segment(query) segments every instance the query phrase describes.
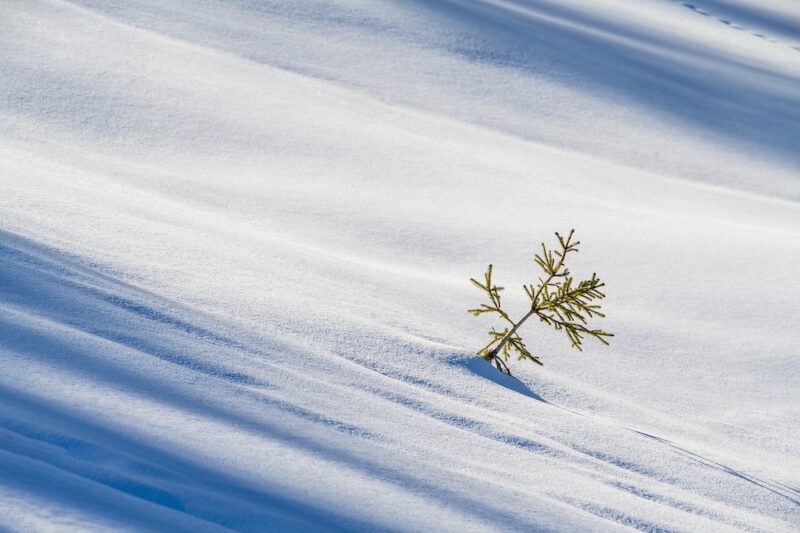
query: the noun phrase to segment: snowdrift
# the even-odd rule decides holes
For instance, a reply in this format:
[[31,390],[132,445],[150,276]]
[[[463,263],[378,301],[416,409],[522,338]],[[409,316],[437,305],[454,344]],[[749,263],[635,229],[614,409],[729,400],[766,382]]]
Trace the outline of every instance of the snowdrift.
[[[493,1],[124,2],[37,0],[0,5],[0,510],[0,528],[15,530],[356,530],[715,530],[792,531],[800,524],[800,333],[795,325],[800,294],[800,17],[790,0],[593,2]],[[575,273],[602,275],[609,293],[605,328],[617,334],[612,345],[573,354],[556,335],[531,325],[529,343],[545,361],[544,369],[516,365],[510,379],[472,355],[488,324],[465,313],[481,297],[467,281],[491,262],[513,308],[522,309],[535,245],[574,226],[583,244]]]

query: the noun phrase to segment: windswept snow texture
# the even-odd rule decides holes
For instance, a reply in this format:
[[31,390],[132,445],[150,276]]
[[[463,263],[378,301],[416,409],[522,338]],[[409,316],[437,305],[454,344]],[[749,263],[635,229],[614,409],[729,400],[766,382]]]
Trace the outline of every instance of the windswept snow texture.
[[[798,531],[800,524],[800,8],[795,0],[425,0],[129,0],[5,0],[0,3],[0,531],[126,530],[201,531],[235,530],[576,531]],[[467,281],[492,261],[512,311],[524,313],[523,284],[534,275],[532,252],[539,242],[573,226],[584,245],[572,270],[581,276],[596,271],[608,282],[605,328],[616,333],[611,346],[572,352],[561,337],[535,324],[526,327],[528,342],[547,366],[513,364],[514,378],[501,375],[473,355],[492,323],[464,312],[482,297]]]

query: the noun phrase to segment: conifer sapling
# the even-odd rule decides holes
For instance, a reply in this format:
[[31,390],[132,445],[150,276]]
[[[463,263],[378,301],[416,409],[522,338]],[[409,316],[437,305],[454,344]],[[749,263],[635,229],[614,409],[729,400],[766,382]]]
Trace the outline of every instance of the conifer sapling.
[[488,332],[492,340],[476,353],[510,376],[510,370],[507,364],[512,351],[518,353],[518,360],[528,360],[539,365],[543,364],[538,356],[531,354],[518,331],[524,322],[534,316],[545,324],[565,333],[574,349],[582,351],[582,343],[585,337],[593,337],[608,346],[606,338],[614,335],[599,329],[589,329],[587,319],[606,316],[601,312],[599,301],[606,297],[600,289],[605,286],[595,274],[588,279],[575,283],[566,265],[567,254],[578,252],[579,241],[573,242],[574,230],[571,230],[566,238],[555,232],[560,249],[550,250],[542,243],[541,253],[534,254],[534,260],[543,272],[536,283],[522,286],[532,304],[524,316],[516,321],[502,308],[500,293],[504,288],[494,284],[492,278],[492,264],[488,266],[483,283],[473,278],[469,281],[487,294],[489,303],[467,311],[476,316],[486,313],[497,313],[504,323],[503,329],[498,330],[494,327]]

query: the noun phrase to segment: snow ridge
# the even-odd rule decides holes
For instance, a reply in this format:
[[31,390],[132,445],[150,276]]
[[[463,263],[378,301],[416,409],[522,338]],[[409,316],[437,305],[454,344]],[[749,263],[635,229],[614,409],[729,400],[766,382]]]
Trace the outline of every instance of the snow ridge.
[[[798,19],[789,0],[617,1],[480,0],[279,2],[35,0],[0,5],[0,340],[0,530],[494,530],[793,531],[800,523],[800,334],[793,323],[800,294],[795,265],[800,264],[800,66]],[[573,226],[583,244],[575,274],[598,272],[608,284],[607,329],[617,334],[611,346],[572,354],[558,336],[531,325],[531,342],[546,367],[513,366],[515,377],[502,376],[474,355],[486,323],[465,313],[480,297],[467,281],[492,261],[510,307],[521,310],[537,243]]]

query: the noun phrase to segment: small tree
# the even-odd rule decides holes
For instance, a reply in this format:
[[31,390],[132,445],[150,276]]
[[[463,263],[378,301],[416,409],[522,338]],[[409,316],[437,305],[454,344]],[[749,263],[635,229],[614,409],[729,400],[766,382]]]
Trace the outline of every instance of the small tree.
[[600,289],[605,286],[594,273],[590,278],[575,284],[565,263],[568,254],[578,251],[579,241],[573,242],[574,230],[565,238],[556,232],[559,250],[548,250],[543,242],[541,254],[534,254],[535,261],[545,274],[536,283],[523,286],[531,304],[530,309],[520,320],[514,321],[502,307],[500,293],[505,288],[494,285],[492,279],[492,264],[488,266],[483,283],[471,278],[472,283],[487,294],[490,303],[468,311],[476,316],[486,313],[497,313],[507,325],[499,331],[493,327],[488,333],[492,340],[476,353],[510,376],[510,371],[507,363],[512,350],[518,354],[518,360],[527,360],[543,366],[539,357],[531,354],[518,332],[523,323],[534,316],[547,325],[566,333],[573,348],[582,351],[582,342],[586,336],[593,337],[608,346],[606,338],[614,335],[599,329],[588,329],[586,319],[605,316],[600,310],[601,306],[596,302],[606,297]]

